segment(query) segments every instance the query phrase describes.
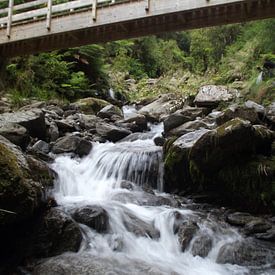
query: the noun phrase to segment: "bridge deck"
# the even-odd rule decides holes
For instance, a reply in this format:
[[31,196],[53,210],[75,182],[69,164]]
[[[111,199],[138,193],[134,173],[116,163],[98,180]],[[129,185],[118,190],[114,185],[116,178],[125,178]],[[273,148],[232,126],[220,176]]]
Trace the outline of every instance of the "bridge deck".
[[[77,0],[54,5],[52,0],[37,0],[19,5],[13,5],[13,0],[9,0],[9,8],[0,10],[0,47],[0,55],[5,57],[71,47],[89,44],[136,37],[170,31],[175,31],[231,23],[244,22],[244,21],[267,18],[275,16],[275,0],[119,0]],[[1,3],[8,0],[0,0]]]

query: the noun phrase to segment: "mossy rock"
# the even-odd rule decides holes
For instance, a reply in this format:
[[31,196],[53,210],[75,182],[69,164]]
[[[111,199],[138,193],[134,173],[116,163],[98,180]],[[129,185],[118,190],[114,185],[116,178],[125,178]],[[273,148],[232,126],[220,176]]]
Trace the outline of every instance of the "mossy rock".
[[215,184],[216,191],[231,205],[239,207],[243,210],[247,210],[253,212],[266,212],[275,213],[275,156],[271,157],[262,157],[258,157],[244,164],[237,162],[223,168],[214,176],[213,180]]
[[76,107],[81,111],[86,114],[97,114],[100,110],[108,105],[110,105],[110,103],[104,100],[96,98],[90,97],[86,98],[84,98],[77,101],[73,104]]
[[42,204],[43,198],[43,187],[41,183],[36,181],[34,177],[35,173],[30,170],[27,162],[22,152],[13,144],[4,138],[0,136],[0,224],[2,227],[8,225],[21,222],[31,217]]

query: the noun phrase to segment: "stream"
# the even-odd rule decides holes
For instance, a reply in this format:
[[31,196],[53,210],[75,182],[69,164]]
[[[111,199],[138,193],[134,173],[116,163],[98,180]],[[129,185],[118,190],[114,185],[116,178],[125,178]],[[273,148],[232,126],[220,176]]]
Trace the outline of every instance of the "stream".
[[[106,211],[108,218],[106,229],[99,232],[81,223],[84,239],[76,261],[74,256],[71,260],[71,264],[77,270],[78,274],[175,274],[190,275],[275,274],[274,269],[267,265],[253,267],[222,263],[219,259],[222,246],[244,241],[244,237],[238,230],[219,219],[219,212],[214,209],[195,208],[192,202],[185,199],[177,200],[171,195],[163,193],[163,176],[162,147],[154,145],[153,138],[160,135],[162,131],[162,124],[150,126],[151,130],[147,133],[136,134],[133,138],[129,137],[117,143],[94,143],[91,153],[82,159],[74,159],[69,156],[59,156],[51,167],[58,173],[59,178],[55,185],[53,194],[57,202],[66,212],[71,213],[82,207],[96,206]],[[191,222],[196,223],[198,228],[184,251],[178,237],[180,233],[180,223]],[[133,107],[124,108],[125,116],[130,116],[135,111]],[[94,271],[90,273],[86,270],[91,270],[90,260],[98,264],[93,265]],[[204,236],[207,241],[201,241]]]

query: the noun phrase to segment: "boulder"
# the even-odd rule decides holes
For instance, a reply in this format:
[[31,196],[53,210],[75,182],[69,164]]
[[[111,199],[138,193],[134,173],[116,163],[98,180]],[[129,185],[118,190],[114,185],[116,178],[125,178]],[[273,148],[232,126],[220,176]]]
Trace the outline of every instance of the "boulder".
[[78,109],[84,113],[87,114],[96,114],[103,108],[110,104],[106,101],[101,99],[90,97],[86,98],[80,99],[79,100],[72,104],[72,106]]
[[170,115],[166,118],[165,118],[163,122],[164,126],[164,132],[166,133],[175,128],[190,120],[191,120],[190,117],[182,115],[180,111],[176,111],[176,112]]
[[255,219],[255,217],[248,213],[240,212],[234,212],[236,213],[229,214],[226,219],[229,224],[239,226],[243,226]]
[[259,124],[260,122],[258,114],[254,109],[235,105],[230,107],[220,114],[216,119],[216,123],[219,125],[221,125],[235,118],[239,118],[241,119],[250,121],[253,124]]
[[20,146],[24,151],[27,147],[30,141],[30,136],[29,136],[26,128],[18,124],[14,123],[7,123],[0,127],[0,135],[4,136],[7,139],[16,145]]
[[246,240],[248,241],[236,241],[232,243],[228,243],[224,245],[220,248],[218,256],[216,262],[222,264],[235,264],[243,266],[255,266],[273,263],[275,258],[275,253],[272,249],[265,245],[259,242],[255,242]]
[[191,242],[191,241],[197,232],[199,228],[197,224],[195,222],[191,221],[184,221],[180,226],[178,232],[178,240],[180,244],[181,248],[183,252],[187,249]]
[[199,256],[203,258],[207,257],[207,256],[211,250],[213,245],[213,242],[210,236],[205,234],[201,234],[196,238],[192,244],[192,248],[191,253],[195,256]]
[[193,132],[188,133],[178,138],[172,138],[167,140],[164,145],[164,177],[165,183],[164,188],[166,192],[179,192],[183,190],[187,191],[193,188],[191,181],[189,170],[189,156],[191,149],[196,142],[198,140],[206,133],[210,130],[205,129],[201,129]]
[[33,171],[31,171],[26,159],[18,147],[11,143],[5,138],[0,136],[0,210],[0,227],[21,222],[31,218],[38,209],[42,206],[43,200],[43,188],[42,183],[35,181],[33,174]]
[[106,106],[99,111],[97,115],[102,118],[105,119],[103,118],[107,118],[109,119],[113,116],[117,116],[118,118],[122,118],[123,116],[123,114],[119,107],[112,105],[108,105]]
[[47,139],[52,142],[55,141],[59,138],[60,134],[57,126],[55,122],[52,122],[48,125],[47,130]]
[[192,132],[196,130],[202,129],[209,129],[208,125],[204,122],[201,120],[196,120],[194,121],[190,121],[183,124],[178,127],[177,127],[173,129],[167,133],[166,132],[166,136],[174,136],[179,137],[187,133]]
[[96,124],[96,132],[101,136],[104,138],[105,138],[110,141],[115,142],[127,136],[132,133],[130,131],[124,128],[120,127],[107,123],[100,122]]
[[268,123],[272,128],[274,131],[275,129],[275,102],[274,102],[269,106],[268,106],[266,114],[266,118]]
[[162,116],[170,114],[183,107],[183,100],[181,99],[177,99],[177,97],[173,94],[166,94],[161,96],[159,96],[161,97],[151,103],[141,108],[138,112],[140,114],[147,116],[147,118],[157,121],[159,121]]
[[123,222],[126,229],[130,232],[131,232],[137,236],[148,237],[154,239],[158,239],[160,236],[160,232],[156,229],[155,229],[153,225],[142,220],[138,218],[138,217],[131,213],[125,213],[124,217],[123,218]]
[[270,228],[271,230],[272,226],[269,222],[267,222],[262,219],[256,219],[247,223],[244,228],[245,233],[248,235],[259,233],[266,233]]
[[50,146],[47,142],[40,140],[39,140],[32,146],[31,150],[32,148],[32,151],[35,151],[40,152],[44,154],[48,154],[50,151]]
[[74,135],[68,135],[57,140],[53,146],[52,148],[52,152],[56,154],[74,153],[79,156],[82,157],[89,154],[92,148],[92,144],[88,141],[84,139]]
[[78,209],[74,211],[73,216],[74,220],[78,222],[86,225],[100,233],[103,233],[108,231],[109,227],[109,218],[108,214],[106,210],[99,206],[86,206]]
[[207,85],[201,87],[194,101],[195,105],[199,106],[200,107],[214,107],[218,106],[221,102],[228,102],[233,100],[239,97],[239,93],[236,89],[232,89],[225,86]]
[[41,139],[45,139],[46,131],[45,117],[44,112],[39,109],[30,109],[30,110],[11,113],[6,113],[0,114],[0,128],[4,127],[5,125],[9,123],[13,123],[18,124],[26,128],[29,134],[33,137],[37,137]]
[[118,125],[124,125],[122,124],[128,125],[128,128],[133,132],[141,132],[145,130],[147,130],[147,120],[146,116],[139,114],[134,114],[132,115],[126,119],[119,121],[118,120]]
[[264,118],[265,114],[266,114],[266,110],[264,106],[261,105],[256,103],[256,102],[249,100],[244,103],[244,106],[249,109],[253,109],[258,115],[261,119]]
[[273,226],[273,228],[269,230],[264,233],[259,233],[255,235],[257,239],[266,241],[271,242],[275,242],[275,229]]
[[48,257],[58,255],[68,251],[76,252],[79,250],[82,239],[82,234],[80,228],[77,223],[74,222],[71,217],[58,208],[52,208],[41,217],[40,221],[36,224],[35,233],[33,237],[33,244],[34,254],[38,257]]

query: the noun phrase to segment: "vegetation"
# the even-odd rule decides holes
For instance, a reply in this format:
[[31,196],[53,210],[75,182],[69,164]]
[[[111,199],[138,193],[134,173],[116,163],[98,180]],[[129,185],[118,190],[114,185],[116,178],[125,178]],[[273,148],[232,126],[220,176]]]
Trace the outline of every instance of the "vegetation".
[[[185,94],[195,93],[201,84],[221,84],[233,86],[242,90],[244,97],[249,97],[260,103],[269,104],[274,98],[274,74],[267,72],[263,72],[263,80],[260,84],[256,82],[259,72],[258,67],[262,67],[265,60],[275,61],[275,38],[273,32],[275,28],[275,19],[251,22],[252,23],[230,25],[161,35],[157,36],[113,42],[102,45],[92,45],[71,49],[46,53],[25,57],[20,57],[9,60],[6,72],[7,88],[14,103],[18,104],[27,98],[37,98],[45,100],[56,98],[70,100],[90,96],[95,96],[105,99],[108,94],[109,87],[133,100],[170,91]],[[157,79],[152,85],[151,78]]]

